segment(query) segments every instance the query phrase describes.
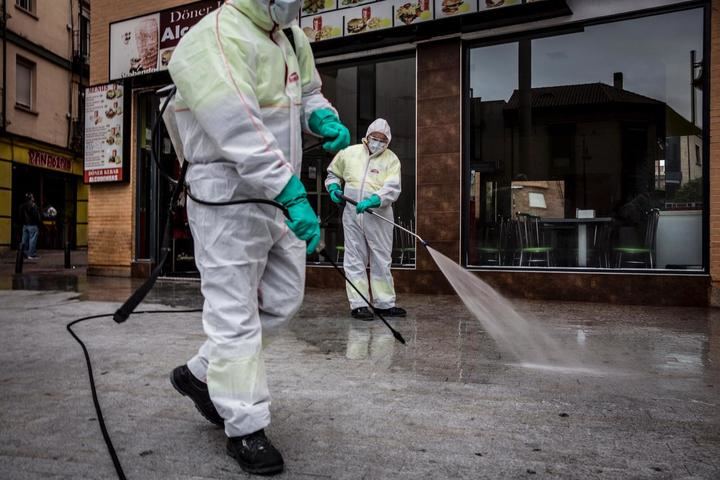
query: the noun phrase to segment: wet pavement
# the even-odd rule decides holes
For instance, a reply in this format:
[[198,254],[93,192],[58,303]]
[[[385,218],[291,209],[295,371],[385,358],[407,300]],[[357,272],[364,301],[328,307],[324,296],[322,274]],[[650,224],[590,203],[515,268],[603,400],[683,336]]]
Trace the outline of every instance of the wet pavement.
[[[564,347],[584,361],[561,369],[522,366],[499,349],[455,296],[401,296],[410,316],[392,322],[409,343],[401,346],[381,323],[351,320],[342,291],[310,290],[300,314],[273,339],[265,354],[273,397],[273,422],[267,432],[285,456],[287,469],[281,478],[384,479],[524,478],[611,479],[626,478],[673,479],[720,479],[720,311],[695,308],[637,307],[574,303],[514,301],[519,311],[540,321]],[[0,362],[0,473],[1,478],[113,478],[112,466],[95,419],[81,349],[66,332],[65,325],[78,316],[112,312],[139,282],[123,279],[87,278],[83,275],[30,273],[20,277],[0,278]],[[76,328],[90,349],[106,421],[128,478],[226,479],[247,477],[224,452],[224,432],[203,420],[186,399],[176,394],[166,378],[170,370],[190,357],[203,340],[199,314],[140,315],[119,326],[109,319],[92,321]],[[199,307],[202,303],[197,282],[160,282],[142,309]]]

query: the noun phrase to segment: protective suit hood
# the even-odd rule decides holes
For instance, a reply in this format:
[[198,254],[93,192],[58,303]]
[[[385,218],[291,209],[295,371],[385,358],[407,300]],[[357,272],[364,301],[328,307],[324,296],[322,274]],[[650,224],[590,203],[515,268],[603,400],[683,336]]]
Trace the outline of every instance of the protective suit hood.
[[[276,25],[270,14],[270,6],[271,0],[228,0],[227,4],[232,6],[240,11],[253,21],[253,23],[264,30],[271,31]],[[279,25],[278,28],[283,28],[287,26]]]
[[[388,122],[382,118],[378,118],[370,124],[365,137],[363,138],[363,142],[370,154],[371,158],[377,157],[387,150],[391,141],[391,131]],[[381,143],[374,140],[370,140],[369,137],[373,133],[381,133],[387,137],[387,144],[383,145]]]
[[378,118],[369,125],[366,135],[365,139],[372,133],[376,132],[384,134],[388,140],[388,147],[392,139],[391,131],[390,127],[388,123],[385,119]]

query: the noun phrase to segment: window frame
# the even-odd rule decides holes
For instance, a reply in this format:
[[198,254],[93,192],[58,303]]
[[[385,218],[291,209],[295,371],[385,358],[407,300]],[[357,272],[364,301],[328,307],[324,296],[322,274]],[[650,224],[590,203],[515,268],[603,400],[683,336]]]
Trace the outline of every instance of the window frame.
[[[36,19],[38,18],[36,8],[36,0],[15,0],[15,8],[31,16]],[[23,6],[18,2],[27,2],[28,7]]]
[[[702,9],[703,20],[702,45],[702,58],[705,71],[709,71],[707,67],[711,59],[712,26],[711,21],[711,4],[707,1],[700,1],[689,4],[664,6],[655,9],[621,14],[574,23],[479,39],[463,41],[461,59],[462,104],[461,121],[462,148],[461,171],[461,229],[460,236],[461,266],[472,271],[491,271],[515,273],[532,272],[579,274],[612,274],[616,275],[639,274],[645,275],[706,276],[710,274],[710,230],[709,207],[710,177],[709,161],[702,162],[703,194],[701,245],[702,268],[694,270],[682,270],[627,268],[551,267],[473,265],[469,265],[468,203],[470,198],[471,177],[469,171],[471,156],[471,144],[470,101],[470,56],[473,49],[505,44],[516,43],[522,40],[535,40],[547,37],[576,33],[588,27],[604,25],[698,9]],[[710,146],[710,75],[704,75],[702,87],[703,91],[701,119],[703,123],[702,158],[709,158]]]
[[[22,110],[33,113],[35,112],[36,100],[36,89],[37,67],[37,63],[20,55],[16,55],[15,70],[15,107]],[[18,68],[21,66],[28,69],[30,78],[29,91],[29,104],[27,105],[19,101],[18,89],[19,85],[18,78]]]
[[80,15],[79,22],[79,35],[78,50],[85,63],[89,63],[91,36],[91,23],[89,13],[83,10]]

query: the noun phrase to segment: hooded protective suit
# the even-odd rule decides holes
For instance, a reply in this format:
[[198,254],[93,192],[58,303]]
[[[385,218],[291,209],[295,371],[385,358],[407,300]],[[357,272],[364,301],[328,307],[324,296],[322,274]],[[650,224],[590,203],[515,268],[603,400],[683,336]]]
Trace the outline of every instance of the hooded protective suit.
[[[369,214],[357,214],[355,208],[345,207],[343,215],[345,250],[343,267],[349,280],[368,298],[370,288],[372,291],[373,303],[376,308],[387,309],[394,307],[396,299],[391,271],[393,236],[393,226]],[[390,143],[392,137],[389,125],[384,119],[378,119],[371,124],[361,144],[351,146],[339,152],[328,167],[328,176],[324,186],[344,183],[344,195],[358,202],[367,198],[374,194],[380,198],[380,207],[374,209],[375,213],[394,221],[392,205],[398,198],[401,192],[401,170],[400,161],[394,153],[387,148],[371,155],[367,147],[367,136],[374,132],[384,133]],[[346,289],[352,309],[367,306],[361,297],[348,285]],[[370,281],[369,285],[366,268],[370,264]]]
[[[307,38],[299,27],[292,26],[297,56],[285,35],[272,21],[267,0],[229,0],[219,9],[208,15],[188,32],[174,52],[168,69],[177,88],[174,109],[185,156],[190,164],[186,179],[195,196],[213,201],[249,198],[276,198],[301,167],[301,134],[314,110],[333,108],[320,92],[321,82]],[[201,276],[204,299],[203,326],[208,339],[188,365],[193,375],[207,383],[211,399],[224,421],[228,437],[239,437],[266,427],[269,423],[269,396],[262,353],[262,333],[281,324],[296,312],[302,302],[305,270],[305,244],[289,231],[281,211],[270,206],[249,204],[223,207],[208,207],[189,200],[187,210],[195,245],[195,257]]]

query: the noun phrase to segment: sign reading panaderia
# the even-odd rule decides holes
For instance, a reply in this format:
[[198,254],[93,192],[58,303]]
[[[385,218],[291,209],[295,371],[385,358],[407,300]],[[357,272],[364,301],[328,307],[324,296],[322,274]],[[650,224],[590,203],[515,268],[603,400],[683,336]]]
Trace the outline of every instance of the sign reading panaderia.
[[305,0],[301,13],[300,25],[311,42],[315,42],[385,29],[410,25],[472,13],[538,2],[546,0],[376,0]]
[[206,15],[223,4],[223,0],[205,0],[140,17],[111,24],[110,29],[110,79],[114,80],[130,76],[150,73],[167,69],[173,51],[186,32]]

